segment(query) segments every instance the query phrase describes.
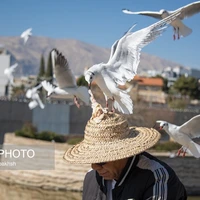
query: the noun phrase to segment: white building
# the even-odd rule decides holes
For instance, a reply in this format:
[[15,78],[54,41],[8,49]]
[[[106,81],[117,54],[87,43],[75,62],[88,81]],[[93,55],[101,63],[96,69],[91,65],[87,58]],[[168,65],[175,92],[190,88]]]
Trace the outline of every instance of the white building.
[[191,76],[196,77],[194,78],[200,79],[200,70],[196,69],[191,69]]
[[174,83],[179,77],[183,75],[187,77],[191,75],[191,69],[186,68],[181,66],[176,66],[178,67],[168,67],[164,69],[161,75],[168,80],[168,87],[169,87],[174,84]]
[[8,82],[7,78],[4,74],[4,70],[10,66],[10,56],[5,49],[3,45],[0,44],[0,96],[4,96],[5,94],[5,89]]

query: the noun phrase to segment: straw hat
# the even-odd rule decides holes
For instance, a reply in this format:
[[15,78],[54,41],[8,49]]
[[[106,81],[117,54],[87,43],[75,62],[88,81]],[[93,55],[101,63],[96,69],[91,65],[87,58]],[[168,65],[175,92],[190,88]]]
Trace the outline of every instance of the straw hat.
[[109,112],[103,108],[98,104],[94,109],[91,119],[87,123],[85,129],[84,140],[78,144],[67,150],[64,155],[65,160],[71,163],[80,163],[78,164],[89,163],[87,164],[105,162],[117,160],[129,157],[140,153],[146,150],[156,144],[160,137],[160,133],[153,128],[137,127],[129,127],[127,122],[125,118],[117,113]]

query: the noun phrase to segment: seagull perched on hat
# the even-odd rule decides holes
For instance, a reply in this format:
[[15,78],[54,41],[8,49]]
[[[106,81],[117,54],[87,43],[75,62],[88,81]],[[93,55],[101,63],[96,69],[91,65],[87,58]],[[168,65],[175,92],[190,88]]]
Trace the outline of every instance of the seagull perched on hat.
[[140,53],[141,49],[163,33],[167,26],[166,25],[172,22],[181,12],[177,12],[164,19],[145,28],[135,32],[130,32],[135,25],[128,30],[125,35],[118,40],[112,45],[111,50],[110,57],[107,63],[102,63],[94,65],[88,69],[85,73],[85,79],[88,83],[90,89],[92,81],[95,81],[102,91],[105,97],[107,108],[108,106],[108,100],[109,98],[113,100],[112,110],[114,111],[116,109],[121,112],[125,114],[133,114],[133,104],[128,91],[120,89],[118,86],[121,85],[125,85],[127,81],[131,81],[137,73],[137,69],[140,61]]
[[53,94],[57,94],[64,95],[64,96],[74,98],[74,103],[75,103],[77,107],[81,107],[78,101],[78,98],[82,100],[86,105],[89,105],[90,101],[90,95],[89,95],[87,87],[83,86],[77,86],[76,80],[70,68],[67,60],[57,49],[53,49],[51,52],[52,59],[53,69],[58,86],[58,87],[53,86],[53,85],[46,81],[44,81],[41,83],[45,90],[48,92],[47,95],[50,96]]
[[180,126],[175,125],[168,122],[159,120],[157,121],[156,122],[160,124],[160,128],[165,130],[176,142],[182,145],[183,145],[180,150],[179,148],[178,155],[180,155],[183,151],[183,156],[184,156],[186,152],[190,152],[194,157],[199,158],[200,158],[200,145],[196,142],[198,139],[199,138],[200,140],[200,115],[196,115],[195,117],[191,118],[191,119]]
[[122,9],[122,13],[123,12],[126,14],[133,14],[149,16],[158,19],[163,19],[174,13],[178,11],[181,11],[181,13],[177,18],[177,19],[172,22],[171,23],[174,29],[174,33],[173,37],[175,41],[176,37],[176,33],[178,40],[182,35],[183,37],[187,36],[192,33],[192,29],[191,29],[185,25],[182,21],[184,19],[200,12],[200,1],[195,1],[197,2],[194,2],[179,8],[173,11],[168,11],[164,9],[162,9],[159,11],[142,11],[134,12],[127,9]]

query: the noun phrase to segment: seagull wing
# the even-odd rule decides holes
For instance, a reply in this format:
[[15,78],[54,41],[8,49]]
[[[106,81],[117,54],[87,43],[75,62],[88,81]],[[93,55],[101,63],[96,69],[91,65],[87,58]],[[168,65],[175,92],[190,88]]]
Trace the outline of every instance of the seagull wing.
[[191,16],[200,12],[200,1],[196,1],[196,2],[191,3],[176,10],[177,12],[177,10],[181,10],[180,19],[183,19]]
[[[112,46],[111,49],[111,50],[109,61],[111,59],[114,54],[118,44],[119,40],[116,40]],[[137,25],[135,24],[126,32],[125,32],[123,36],[131,32],[131,30]]]
[[55,63],[55,66],[53,66],[56,79],[56,80],[58,84],[59,88],[63,89],[64,88],[71,87],[75,87],[77,86],[75,77],[70,68],[67,60],[64,56],[55,49],[53,51],[52,49],[52,54],[50,55],[54,56],[54,60],[56,60],[52,63]]
[[119,40],[116,40],[112,46],[111,49],[111,51],[109,61],[111,59],[114,54],[115,51],[117,47]]
[[143,15],[152,17],[158,19],[162,19],[161,14],[160,12],[152,11],[144,11],[134,12],[127,9],[122,9],[122,12],[126,14],[130,14]]
[[10,66],[10,68],[9,69],[11,73],[15,71],[15,69],[18,65],[18,63],[13,64],[15,65]]
[[196,115],[196,116],[192,118],[188,121],[184,123],[184,124],[179,127],[179,131],[183,133],[188,135],[188,136],[192,138],[199,137],[200,137],[200,115]]
[[21,34],[21,37],[25,37],[25,36],[30,34],[31,35],[32,35],[31,30],[32,32],[32,28],[30,28],[26,30]]
[[130,32],[126,34],[119,40],[115,51],[113,56],[111,57],[106,65],[107,67],[106,69],[110,77],[114,77],[116,83],[124,85],[127,81],[131,81],[137,72],[137,70],[140,60],[140,52],[142,48],[151,42],[157,37],[160,36],[167,26],[166,25],[172,22],[181,13],[179,12],[175,12],[175,13],[160,21],[150,26],[135,32],[131,33]]
[[32,90],[30,89],[29,88],[26,92],[25,96],[28,98],[31,98],[32,94]]
[[40,84],[32,88],[32,94],[37,93],[38,92],[38,88],[39,90],[42,86],[42,84]]
[[42,87],[48,92],[51,91],[53,91],[55,87],[51,84],[45,80],[41,82]]

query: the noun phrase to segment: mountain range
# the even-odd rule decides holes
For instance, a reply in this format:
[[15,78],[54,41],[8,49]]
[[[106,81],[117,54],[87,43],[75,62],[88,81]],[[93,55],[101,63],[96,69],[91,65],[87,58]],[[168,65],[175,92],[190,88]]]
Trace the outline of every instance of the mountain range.
[[[20,37],[0,37],[0,43],[8,52],[11,56],[11,64],[18,62],[19,66],[17,71],[17,75],[33,75],[38,73],[40,65],[40,61],[42,54],[45,59],[46,66],[49,53],[53,48],[57,48],[68,60],[70,67],[75,75],[79,76],[83,74],[84,69],[96,64],[103,62],[107,62],[110,55],[110,49],[100,47],[80,41],[73,39],[56,39],[45,37],[31,36],[25,45]],[[160,71],[167,67],[174,67],[180,64],[163,59],[159,57],[142,52],[141,55],[141,60],[138,69],[138,73],[149,70],[155,70]]]

